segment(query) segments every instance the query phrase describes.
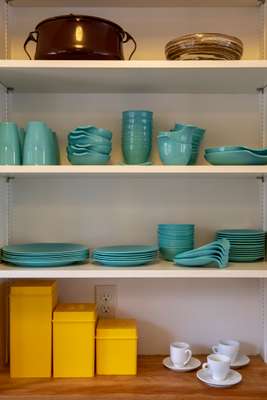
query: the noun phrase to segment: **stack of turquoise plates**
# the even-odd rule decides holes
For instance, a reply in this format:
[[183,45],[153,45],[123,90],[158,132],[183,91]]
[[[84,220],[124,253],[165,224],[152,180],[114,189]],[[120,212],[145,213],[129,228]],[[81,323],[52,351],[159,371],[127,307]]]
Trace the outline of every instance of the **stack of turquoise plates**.
[[216,241],[215,241],[203,246],[193,250],[177,255],[174,259],[175,264],[180,265],[191,267],[201,266],[205,266],[211,264],[217,265],[219,268],[223,268],[227,267],[229,260],[230,242],[226,239],[221,239]]
[[236,262],[251,262],[259,260],[265,257],[265,232],[261,230],[243,229],[231,229],[227,230],[221,230],[216,232],[216,238],[221,239],[223,238],[228,239],[231,245],[230,251],[230,255],[229,260]]
[[177,254],[194,249],[194,225],[190,224],[159,224],[158,227],[158,239],[160,252],[163,258],[169,261],[173,261],[174,258]]
[[130,245],[126,246],[115,246],[103,247],[95,249],[93,253],[93,261],[94,261],[107,266],[138,266],[147,264],[152,262],[156,260],[157,256],[158,249],[154,246],[134,245]]
[[70,265],[75,263],[84,261],[89,258],[89,251],[87,247],[82,245],[69,243],[31,243],[27,244],[9,245],[2,248],[2,260],[18,266],[33,267],[49,267]]
[[219,147],[209,148],[205,149],[205,158],[210,164],[217,165],[267,165],[267,148],[260,148],[262,149],[255,148],[251,148],[243,146],[227,146],[225,147]]

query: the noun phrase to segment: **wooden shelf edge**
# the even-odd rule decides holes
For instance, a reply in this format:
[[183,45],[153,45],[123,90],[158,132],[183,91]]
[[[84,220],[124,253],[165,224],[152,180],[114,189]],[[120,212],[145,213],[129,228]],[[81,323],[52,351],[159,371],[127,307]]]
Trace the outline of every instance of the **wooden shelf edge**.
[[[266,399],[267,391],[267,365],[258,357],[252,357],[250,365],[238,371],[242,374],[243,380],[239,385],[226,389],[210,388],[198,380],[196,376],[196,371],[185,373],[176,373],[165,368],[162,364],[163,356],[140,356],[138,362],[138,376],[97,376],[93,378],[81,379],[10,379],[8,371],[0,373],[0,399],[11,400],[15,399],[26,400],[39,400],[43,399],[56,400],[60,399],[99,400],[116,400],[120,399],[129,400],[172,400],[186,398],[190,399],[207,400],[207,396],[219,400],[225,400],[225,398],[239,400],[255,400]],[[206,357],[200,356],[202,361]]]

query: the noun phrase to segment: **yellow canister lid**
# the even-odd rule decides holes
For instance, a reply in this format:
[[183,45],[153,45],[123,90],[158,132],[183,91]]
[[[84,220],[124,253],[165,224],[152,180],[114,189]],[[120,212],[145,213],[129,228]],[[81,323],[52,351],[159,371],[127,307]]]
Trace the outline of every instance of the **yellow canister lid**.
[[33,280],[19,280],[12,283],[10,289],[10,295],[13,296],[40,296],[52,295],[52,294],[56,289],[56,281],[46,280],[35,280],[31,279]]
[[103,319],[98,321],[97,328],[97,334],[96,332],[97,339],[110,338],[118,338],[137,339],[137,325],[135,320],[131,319]]
[[71,322],[79,321],[94,322],[96,319],[96,305],[87,303],[71,303],[67,304],[59,304],[54,311],[53,316],[53,321],[59,321],[64,322],[73,321]]

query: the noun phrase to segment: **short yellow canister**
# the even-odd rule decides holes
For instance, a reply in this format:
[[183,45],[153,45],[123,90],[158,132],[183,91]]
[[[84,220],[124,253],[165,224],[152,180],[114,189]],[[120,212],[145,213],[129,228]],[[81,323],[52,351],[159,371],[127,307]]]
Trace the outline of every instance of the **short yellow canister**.
[[71,378],[78,377],[90,377],[94,376],[95,366],[95,335],[96,313],[96,308],[94,304],[85,304],[62,304],[57,306],[54,312],[53,319],[53,373],[54,377],[62,378],[67,377]]
[[28,281],[22,280],[11,284],[10,293],[10,374],[12,378],[42,378],[51,377],[52,369],[52,314],[57,300],[56,287],[56,283],[52,281],[46,281],[30,280]]
[[117,319],[98,320],[97,329],[96,342],[97,362],[97,375],[136,375],[137,371],[137,328],[135,320]]

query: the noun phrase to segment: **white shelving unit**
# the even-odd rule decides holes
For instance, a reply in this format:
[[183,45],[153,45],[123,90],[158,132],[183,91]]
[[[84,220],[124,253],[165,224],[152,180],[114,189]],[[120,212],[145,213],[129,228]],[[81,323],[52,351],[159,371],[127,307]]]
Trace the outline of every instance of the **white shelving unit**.
[[103,165],[79,166],[61,165],[59,166],[0,166],[0,177],[48,177],[89,176],[99,176],[106,177],[110,176],[143,177],[157,177],[162,176],[168,177],[173,176],[177,178],[182,177],[200,177],[233,178],[257,178],[262,179],[267,173],[267,166],[213,166],[209,165],[193,166],[172,166],[154,165],[148,166],[126,165]]
[[48,270],[42,269],[23,268],[8,266],[10,265],[0,264],[0,278],[16,279],[23,278],[35,278],[39,279],[43,278],[58,279],[104,278],[108,279],[119,278],[137,279],[144,278],[153,279],[157,278],[160,279],[189,278],[206,279],[211,278],[215,279],[220,278],[235,278],[252,279],[267,278],[267,262],[243,263],[231,263],[228,268],[224,269],[210,268],[185,268],[173,265],[171,262],[162,262],[147,266],[132,268],[122,267],[118,268],[98,265],[94,264],[84,264],[76,266],[71,266],[52,268]]
[[[120,166],[120,120],[122,110],[134,108],[154,110],[155,131],[169,129],[177,121],[197,124],[208,129],[203,147],[241,144],[260,147],[267,144],[267,107],[266,96],[267,76],[266,45],[267,8],[264,1],[248,0],[50,0],[0,0],[0,119],[15,120],[22,126],[29,120],[45,120],[59,135],[62,157],[62,166],[0,166],[0,244],[36,241],[64,241],[85,243],[91,249],[103,245],[156,242],[157,223],[196,223],[197,245],[213,240],[216,229],[244,227],[267,229],[266,176],[267,166],[210,166],[201,156],[197,166],[162,166],[154,149],[152,166]],[[91,264],[50,269],[18,268],[0,264],[0,280],[17,278],[58,278],[59,294],[62,301],[93,301],[94,285],[115,283],[118,287],[118,316],[136,318],[140,325],[140,354],[165,354],[170,341],[178,336],[191,343],[195,352],[205,352],[221,337],[236,337],[244,343],[244,352],[261,355],[267,363],[267,263],[263,261],[255,263],[232,263],[227,269],[178,267],[166,262],[135,268],[103,267]],[[28,61],[23,51],[23,43],[27,35],[39,21],[51,16],[72,13],[101,15],[118,23],[135,36],[139,45],[134,61],[53,61]],[[171,62],[164,60],[164,44],[171,38],[190,31],[219,31],[239,36],[244,42],[244,60],[229,62]],[[67,133],[76,126],[88,123],[110,128],[113,132],[113,166],[71,166],[66,162],[65,151]],[[218,316],[215,326],[211,330],[210,319]]]
[[179,63],[170,61],[62,61],[20,61],[8,60],[0,62],[0,80],[6,88],[13,88],[16,92],[75,93],[210,93],[253,93],[267,85],[267,61],[263,60],[257,61],[202,61],[196,62],[184,61]]

